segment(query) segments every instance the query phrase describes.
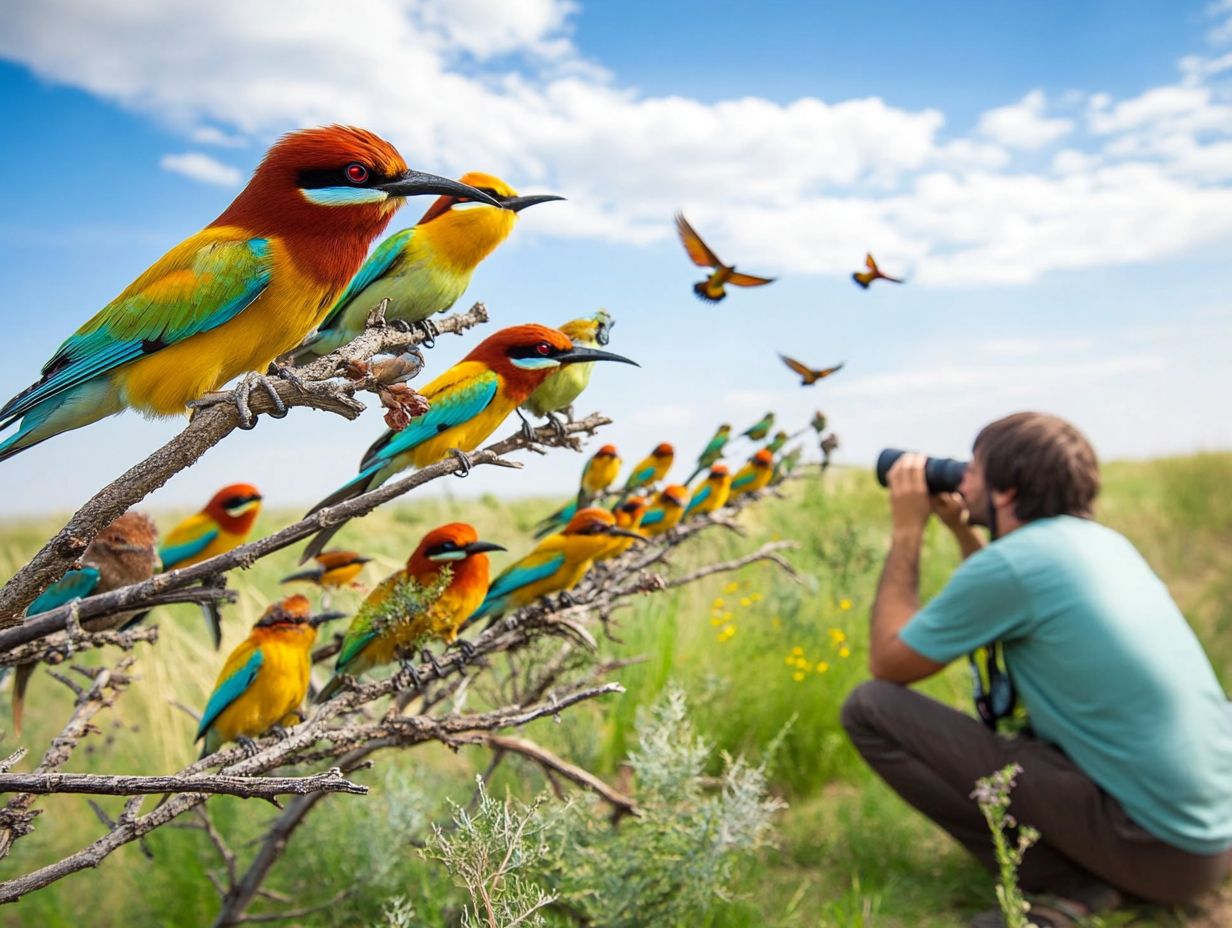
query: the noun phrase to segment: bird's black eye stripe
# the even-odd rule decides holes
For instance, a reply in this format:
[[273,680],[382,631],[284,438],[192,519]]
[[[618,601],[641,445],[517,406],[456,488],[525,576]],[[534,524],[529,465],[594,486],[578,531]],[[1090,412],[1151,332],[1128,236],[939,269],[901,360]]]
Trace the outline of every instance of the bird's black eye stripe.
[[458,545],[452,541],[445,541],[431,548],[426,554],[430,557],[453,552],[459,550]]
[[[333,187],[374,187],[391,179],[357,162],[352,162],[336,168],[311,169],[300,171],[296,180],[300,189],[317,189]],[[360,174],[351,170],[358,167],[367,171],[366,177],[361,181],[355,179]]]
[[540,342],[533,345],[515,346],[508,350],[508,357],[514,359],[539,358],[550,357],[559,353],[558,349],[544,342]]

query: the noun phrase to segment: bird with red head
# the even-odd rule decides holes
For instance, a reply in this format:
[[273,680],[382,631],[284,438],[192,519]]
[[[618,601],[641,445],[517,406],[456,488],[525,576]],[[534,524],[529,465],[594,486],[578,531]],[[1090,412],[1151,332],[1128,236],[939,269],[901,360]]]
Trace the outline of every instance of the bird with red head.
[[[563,332],[543,325],[529,324],[502,329],[482,341],[467,355],[421,390],[431,407],[398,432],[388,430],[366,451],[357,476],[313,507],[308,514],[356,497],[380,485],[404,469],[425,467],[454,454],[464,474],[470,468],[466,453],[479,445],[556,369],[579,362],[614,361],[637,365],[628,358],[602,350],[575,345]],[[319,532],[305,549],[304,560],[318,553],[343,523],[337,523]]]

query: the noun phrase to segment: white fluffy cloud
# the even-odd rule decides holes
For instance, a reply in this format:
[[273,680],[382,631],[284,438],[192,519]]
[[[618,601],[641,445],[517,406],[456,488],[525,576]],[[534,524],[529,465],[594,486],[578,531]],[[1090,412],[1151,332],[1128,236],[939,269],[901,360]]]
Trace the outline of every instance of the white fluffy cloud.
[[224,164],[211,156],[197,151],[179,154],[167,154],[160,159],[160,166],[165,170],[183,175],[207,184],[226,187],[238,186],[243,177],[243,173],[234,167]]
[[1073,122],[1069,119],[1045,117],[1046,101],[1044,93],[1039,90],[1033,90],[1017,103],[993,109],[981,115],[977,130],[1007,148],[1036,149],[1055,141],[1072,130]]
[[[1232,233],[1229,153],[1232,148],[1232,113],[1208,83],[1232,64],[1232,58],[1186,58],[1176,85],[1151,89],[1127,101],[1075,93],[1058,99],[1061,110],[1079,116],[1095,147],[1075,143],[1076,120],[1051,114],[1042,90],[984,113],[972,134],[947,132],[945,115],[935,109],[906,110],[877,99],[772,101],[752,97],[706,102],[676,96],[648,97],[618,84],[570,41],[570,0],[542,0],[505,4],[474,0],[299,0],[133,3],[122,0],[45,0],[0,6],[0,56],[22,63],[46,78],[83,89],[163,121],[199,144],[230,145],[241,139],[262,142],[291,127],[336,121],[360,123],[390,136],[417,168],[454,173],[481,168],[503,174],[520,187],[564,193],[570,200],[537,218],[535,228],[550,235],[647,244],[671,237],[670,213],[677,205],[743,263],[773,272],[846,274],[870,247],[888,267],[912,269],[918,283],[941,286],[1028,282],[1051,270],[1159,258]],[[168,156],[164,166],[211,183],[230,183],[228,168],[202,154]],[[1069,147],[1047,155],[1062,137]]]

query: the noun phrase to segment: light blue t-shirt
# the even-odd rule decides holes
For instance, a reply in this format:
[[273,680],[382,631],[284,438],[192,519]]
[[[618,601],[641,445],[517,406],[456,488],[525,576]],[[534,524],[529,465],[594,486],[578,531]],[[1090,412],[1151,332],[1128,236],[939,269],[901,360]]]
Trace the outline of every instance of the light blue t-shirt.
[[1165,587],[1127,538],[1093,521],[1064,516],[1029,522],[966,559],[945,588],[907,623],[898,637],[929,660],[946,663],[994,640],[1002,643],[1006,666],[1038,737],[1057,746],[1149,832],[1176,847],[1198,854],[1214,854],[1232,846],[1232,712],[1203,649]]

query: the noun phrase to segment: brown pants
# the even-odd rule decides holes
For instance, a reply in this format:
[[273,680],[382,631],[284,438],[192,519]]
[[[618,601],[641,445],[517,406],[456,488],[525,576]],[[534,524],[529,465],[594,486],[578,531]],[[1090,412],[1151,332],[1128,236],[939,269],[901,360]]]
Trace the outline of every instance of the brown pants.
[[842,723],[862,757],[900,796],[955,837],[989,870],[997,870],[989,830],[975,801],[969,797],[976,780],[1016,761],[1024,769],[1011,795],[1011,812],[1019,822],[1038,828],[1042,838],[1025,855],[1019,874],[1020,883],[1026,891],[1074,894],[1099,879],[1133,896],[1157,903],[1172,904],[1187,902],[1224,880],[1232,866],[1232,851],[1210,856],[1191,854],[1155,838],[1130,819],[1118,802],[1102,790],[1055,747],[1030,737],[997,737],[979,721],[900,685],[873,680],[857,687],[843,704]]

